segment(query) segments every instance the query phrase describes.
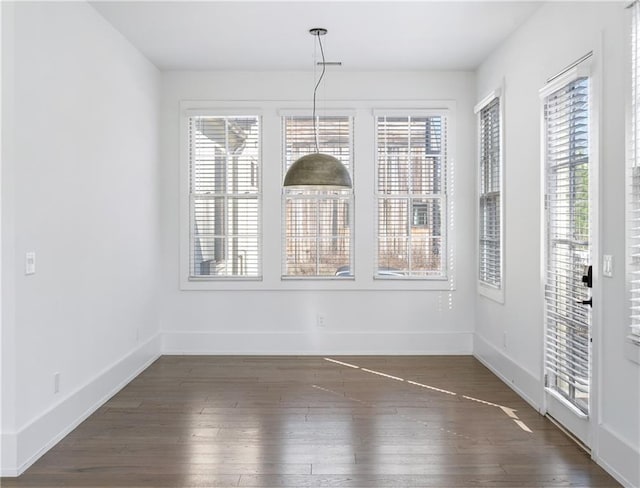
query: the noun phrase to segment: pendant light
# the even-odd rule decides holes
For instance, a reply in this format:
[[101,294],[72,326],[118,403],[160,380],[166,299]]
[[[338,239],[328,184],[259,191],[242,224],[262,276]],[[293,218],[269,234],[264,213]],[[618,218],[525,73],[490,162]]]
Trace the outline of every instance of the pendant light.
[[323,28],[311,28],[308,33],[317,37],[322,57],[322,71],[313,91],[313,123],[316,152],[301,157],[293,163],[286,173],[283,186],[290,188],[298,188],[318,190],[339,190],[352,188],[352,181],[349,173],[345,166],[337,159],[331,155],[320,153],[318,141],[318,131],[316,113],[316,100],[317,90],[325,74],[326,68],[325,58],[321,40],[321,36],[326,35],[327,30]]

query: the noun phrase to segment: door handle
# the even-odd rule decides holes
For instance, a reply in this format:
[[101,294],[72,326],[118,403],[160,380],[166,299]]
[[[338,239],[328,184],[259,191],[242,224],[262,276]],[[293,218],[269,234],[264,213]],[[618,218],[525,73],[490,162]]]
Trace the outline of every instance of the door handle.
[[585,266],[584,273],[581,280],[584,285],[589,288],[593,287],[592,265],[587,265],[589,266]]
[[578,300],[576,303],[583,305],[588,305],[591,307],[593,307],[593,299],[592,297],[587,300]]

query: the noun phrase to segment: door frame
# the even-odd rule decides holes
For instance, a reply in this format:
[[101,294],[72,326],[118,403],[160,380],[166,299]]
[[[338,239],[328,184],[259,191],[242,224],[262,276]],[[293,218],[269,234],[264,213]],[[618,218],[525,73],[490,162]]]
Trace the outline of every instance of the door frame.
[[[557,415],[553,418],[595,455],[598,449],[598,431],[597,427],[600,422],[601,402],[600,388],[602,377],[600,362],[602,343],[602,309],[601,246],[602,237],[601,226],[602,203],[601,198],[601,139],[600,120],[602,97],[602,36],[599,32],[590,57],[584,56],[554,77],[550,78],[540,92],[541,99],[540,110],[540,157],[541,193],[540,238],[541,250],[540,273],[541,279],[540,286],[543,309],[543,319],[541,381],[542,415],[549,415],[549,410],[561,406],[568,407],[564,415]],[[547,251],[546,168],[546,139],[544,113],[544,97],[579,76],[589,76],[589,193],[590,207],[591,261],[593,276],[593,287],[590,292],[595,306],[591,309],[591,370],[589,398],[589,414],[585,415],[570,403],[548,389],[545,384],[546,364],[546,301],[545,294]]]

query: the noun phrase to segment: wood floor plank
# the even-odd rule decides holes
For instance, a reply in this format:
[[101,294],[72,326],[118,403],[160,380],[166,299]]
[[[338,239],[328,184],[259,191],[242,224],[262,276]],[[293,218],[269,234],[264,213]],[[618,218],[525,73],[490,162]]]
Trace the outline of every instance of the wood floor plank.
[[[449,487],[534,488],[553,487],[612,487],[620,486],[569,439],[472,357],[421,356],[395,357],[254,357],[162,356],[18,478],[0,480],[2,488],[54,488],[60,486],[86,488],[307,487]],[[531,432],[514,422],[514,414]]]

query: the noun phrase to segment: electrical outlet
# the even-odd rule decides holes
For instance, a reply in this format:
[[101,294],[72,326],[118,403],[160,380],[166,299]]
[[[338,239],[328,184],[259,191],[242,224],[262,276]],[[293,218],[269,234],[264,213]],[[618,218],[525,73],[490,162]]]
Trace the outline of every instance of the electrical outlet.
[[324,328],[326,325],[326,318],[324,314],[318,313],[316,319],[316,321],[317,327],[322,328]]
[[60,373],[54,373],[54,394],[55,394],[59,393],[60,389]]

